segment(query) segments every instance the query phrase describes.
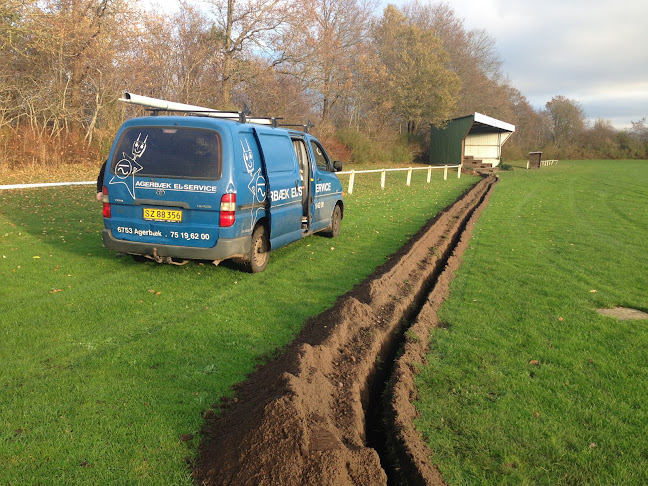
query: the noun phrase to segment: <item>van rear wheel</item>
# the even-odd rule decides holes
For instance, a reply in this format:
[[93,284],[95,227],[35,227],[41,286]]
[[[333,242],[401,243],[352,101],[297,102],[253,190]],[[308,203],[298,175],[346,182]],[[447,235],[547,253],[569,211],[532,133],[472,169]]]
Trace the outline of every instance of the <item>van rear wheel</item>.
[[267,266],[269,259],[269,243],[266,234],[266,230],[264,226],[257,226],[252,235],[250,254],[247,263],[248,268],[251,273],[258,273],[264,271]]

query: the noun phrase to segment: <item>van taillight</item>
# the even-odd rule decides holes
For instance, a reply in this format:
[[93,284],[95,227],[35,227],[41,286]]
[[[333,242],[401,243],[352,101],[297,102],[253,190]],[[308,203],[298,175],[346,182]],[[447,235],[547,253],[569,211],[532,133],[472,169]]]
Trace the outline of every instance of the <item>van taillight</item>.
[[229,193],[223,195],[221,199],[220,208],[220,227],[228,227],[232,226],[235,222],[236,200],[236,193]]
[[108,191],[107,187],[103,186],[102,190],[103,196],[103,217],[106,218],[111,218],[111,209],[108,198]]

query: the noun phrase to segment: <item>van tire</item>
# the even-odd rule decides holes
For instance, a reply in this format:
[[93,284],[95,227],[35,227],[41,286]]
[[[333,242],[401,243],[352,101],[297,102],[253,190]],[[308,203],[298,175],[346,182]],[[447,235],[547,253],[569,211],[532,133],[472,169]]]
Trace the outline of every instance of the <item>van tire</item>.
[[340,231],[342,215],[340,205],[337,203],[332,213],[330,227],[325,232],[326,235],[332,238],[338,237]]
[[252,273],[258,273],[264,271],[267,266],[269,259],[269,243],[266,234],[266,228],[262,225],[256,227],[252,234],[250,252],[247,262],[248,270]]

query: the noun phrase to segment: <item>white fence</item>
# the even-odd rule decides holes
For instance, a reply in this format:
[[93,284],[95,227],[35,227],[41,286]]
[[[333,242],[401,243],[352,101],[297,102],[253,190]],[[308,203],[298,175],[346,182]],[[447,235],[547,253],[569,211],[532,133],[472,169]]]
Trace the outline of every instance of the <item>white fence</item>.
[[546,166],[553,165],[558,163],[558,160],[552,159],[550,160],[542,160],[541,163],[542,166]]
[[448,165],[444,166],[417,167],[403,168],[381,169],[354,171],[356,170],[336,172],[339,175],[349,175],[349,182],[347,192],[352,195],[356,174],[381,173],[381,189],[384,190],[385,186],[386,173],[389,172],[407,171],[407,176],[406,183],[409,187],[411,183],[412,171],[417,170],[427,170],[427,183],[429,183],[431,179],[431,174],[432,170],[444,170],[444,180],[447,180],[448,174],[448,169],[457,169],[457,177],[461,178],[461,165]]
[[31,188],[48,187],[62,186],[83,185],[92,185],[96,184],[96,181],[83,181],[79,182],[66,182],[44,183],[18,184],[0,185],[0,190],[19,189]]
[[[551,160],[541,160],[541,167],[548,166],[556,164],[558,164],[559,160],[553,159],[549,159]],[[526,168],[529,169],[530,164],[528,160]]]
[[[432,170],[444,170],[444,180],[448,180],[448,169],[457,169],[457,177],[461,178],[461,165],[447,165],[445,166],[438,166],[382,169],[365,170],[355,171],[356,170],[336,172],[339,175],[349,175],[349,180],[347,192],[352,195],[355,179],[355,174],[381,173],[381,189],[385,189],[386,172],[400,172],[407,171],[406,185],[410,186],[411,182],[412,172],[416,170],[427,170],[427,183],[430,183]],[[41,183],[25,184],[0,185],[0,190],[59,186],[80,185],[91,185],[97,183],[94,181],[84,181],[80,182]]]

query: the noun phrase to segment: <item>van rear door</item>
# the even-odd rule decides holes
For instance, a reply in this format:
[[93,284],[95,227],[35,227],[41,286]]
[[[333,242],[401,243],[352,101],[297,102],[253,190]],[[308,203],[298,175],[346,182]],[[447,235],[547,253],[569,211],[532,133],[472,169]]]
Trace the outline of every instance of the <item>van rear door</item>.
[[215,246],[219,236],[219,214],[223,157],[222,138],[218,131],[193,127],[161,126],[134,126],[126,128],[120,135],[114,150],[110,171],[104,179],[111,205],[111,217],[104,220],[115,238],[122,240],[166,245],[208,248]]
[[265,168],[270,204],[270,242],[273,249],[285,245],[302,237],[302,184],[296,155],[290,138],[287,131],[255,126],[254,131],[261,148],[263,164]]

